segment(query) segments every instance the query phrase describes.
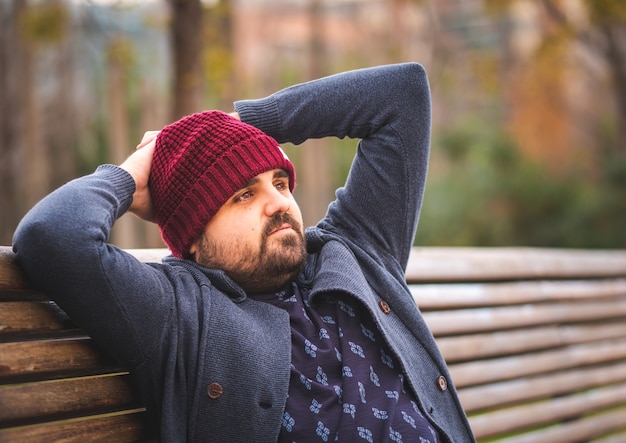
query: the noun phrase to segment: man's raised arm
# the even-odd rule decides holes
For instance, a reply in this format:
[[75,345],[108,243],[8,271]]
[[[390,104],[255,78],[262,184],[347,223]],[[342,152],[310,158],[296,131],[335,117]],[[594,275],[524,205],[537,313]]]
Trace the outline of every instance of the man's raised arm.
[[262,99],[236,102],[236,109],[244,121],[258,127],[281,142],[301,143],[307,139],[330,136],[359,138],[361,141],[345,187],[338,192],[337,198],[321,227],[342,230],[341,234],[371,247],[371,254],[385,254],[395,258],[403,269],[406,265],[416,228],[426,177],[430,143],[430,118],[431,112],[428,80],[424,70],[418,63],[405,63],[350,71],[290,87]]

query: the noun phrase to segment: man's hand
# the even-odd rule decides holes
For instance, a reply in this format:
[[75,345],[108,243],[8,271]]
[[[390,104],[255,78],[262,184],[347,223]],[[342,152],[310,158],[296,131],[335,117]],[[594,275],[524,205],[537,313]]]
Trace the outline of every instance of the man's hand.
[[150,194],[148,186],[148,181],[151,169],[152,158],[154,153],[156,136],[160,131],[149,131],[145,133],[141,142],[137,147],[135,152],[125,161],[119,166],[123,169],[130,173],[134,180],[136,185],[136,189],[133,195],[133,202],[128,210],[141,218],[148,221],[154,222],[154,216]]

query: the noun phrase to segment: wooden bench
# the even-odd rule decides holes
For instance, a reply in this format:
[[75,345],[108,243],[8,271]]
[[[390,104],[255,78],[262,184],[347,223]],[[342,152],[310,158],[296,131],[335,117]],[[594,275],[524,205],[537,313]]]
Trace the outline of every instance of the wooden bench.
[[[416,248],[410,261],[406,278],[445,356],[478,441],[535,442],[626,442],[626,252],[557,250],[514,248],[473,249],[457,248]],[[61,310],[42,294],[31,291],[14,263],[10,247],[0,247],[0,442],[130,442],[155,441],[145,421],[145,412],[129,384],[127,372],[93,344],[87,334],[74,327]],[[160,260],[165,250],[130,251],[142,260]]]
[[626,252],[560,250],[517,248],[495,249],[445,249],[430,248],[415,251],[407,273],[407,281],[445,357],[478,441],[504,441],[508,443],[537,442],[626,442]]
[[23,277],[13,262],[13,255],[9,247],[0,247],[0,443],[45,442],[83,443],[88,442],[131,442],[150,441],[150,432],[145,420],[146,413],[130,386],[128,373],[116,364],[114,360],[95,346],[87,334],[74,326],[63,312],[43,294],[30,290]]

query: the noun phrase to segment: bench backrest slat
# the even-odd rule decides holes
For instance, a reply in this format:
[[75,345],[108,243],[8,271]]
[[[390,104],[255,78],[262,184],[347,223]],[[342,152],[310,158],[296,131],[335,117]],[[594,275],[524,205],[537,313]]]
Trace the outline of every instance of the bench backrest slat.
[[25,290],[27,287],[27,283],[24,277],[15,264],[13,260],[12,248],[5,246],[0,246],[0,291],[19,290]]
[[2,370],[0,374],[0,379],[5,378],[10,379],[15,382],[41,379],[46,378],[57,378],[63,376],[75,376],[79,374],[88,374],[119,371],[119,366],[108,356],[93,345],[91,339],[80,338],[65,340],[42,340],[19,342],[0,343],[0,355],[2,355]]
[[[599,410],[607,409],[623,405],[626,397],[626,384],[620,384],[590,390],[578,395],[546,400],[520,406],[500,410],[480,417],[474,420],[473,425],[475,432],[487,437],[506,433],[521,427],[533,427],[561,421],[573,416],[587,415],[592,414]],[[553,441],[551,440],[539,440],[543,441]],[[570,438],[575,437],[570,434]],[[576,440],[580,437],[576,435]]]
[[596,365],[606,363],[612,363],[618,360],[626,358],[626,339],[570,346],[551,350],[494,359],[482,360],[450,365],[450,370],[456,385],[460,387],[472,386],[562,370],[585,365]]
[[[624,428],[624,418],[626,415],[626,408],[621,408],[617,409],[610,409],[605,412],[597,413],[587,417],[583,420],[578,420],[562,422],[554,422],[557,426],[551,426],[521,435],[512,437],[507,437],[506,443],[535,443],[539,442],[562,443],[571,443],[574,439],[581,442],[592,441],[599,443],[598,437],[602,437],[606,434],[614,431],[621,432]],[[623,442],[624,440],[618,438],[615,442]]]
[[442,310],[498,306],[517,305],[550,301],[600,300],[604,298],[621,297],[626,291],[626,278],[596,278],[588,280],[551,280],[497,283],[418,284],[414,283],[410,287],[412,294],[419,302],[422,310]]
[[429,326],[435,335],[448,335],[489,331],[500,331],[510,329],[531,327],[539,325],[584,321],[588,322],[602,320],[607,321],[626,318],[626,298],[622,299],[601,300],[594,302],[529,304],[524,306],[483,308],[470,310],[464,310],[429,312],[425,312],[424,316]]
[[[15,384],[4,388],[2,392],[0,414],[0,426],[20,426],[40,421],[42,417],[49,417],[50,420],[64,418],[80,417],[88,412],[101,414],[121,409],[142,407],[133,397],[127,373],[117,373],[100,376],[92,376],[55,380],[48,380],[29,383]],[[76,392],[82,394],[77,397]]]
[[603,386],[622,383],[626,382],[626,363],[618,362],[599,367],[577,368],[557,372],[542,374],[538,376],[518,379],[465,388],[461,393],[461,399],[467,412],[472,413],[541,399],[556,397],[579,390],[582,391]]
[[74,443],[95,442],[108,443],[112,442],[119,443],[145,442],[152,441],[146,433],[145,418],[145,412],[138,410],[133,411],[125,411],[119,414],[109,414],[84,417],[80,419],[72,419],[55,421],[34,425],[10,428],[0,431],[0,443],[35,442],[55,442]]
[[598,323],[560,326],[556,325],[551,325],[508,331],[498,331],[494,332],[443,337],[438,339],[438,344],[448,363],[453,363],[493,357],[520,354],[570,345],[594,342],[607,339],[626,338],[626,328],[622,320]]
[[0,334],[22,331],[40,331],[61,330],[65,328],[63,318],[59,316],[59,311],[55,304],[48,301],[17,301],[15,302],[3,302],[0,314]]
[[513,280],[574,279],[622,277],[626,276],[626,254],[618,250],[586,250],[513,247],[506,248],[415,248],[407,266],[406,277],[410,283],[494,281]]

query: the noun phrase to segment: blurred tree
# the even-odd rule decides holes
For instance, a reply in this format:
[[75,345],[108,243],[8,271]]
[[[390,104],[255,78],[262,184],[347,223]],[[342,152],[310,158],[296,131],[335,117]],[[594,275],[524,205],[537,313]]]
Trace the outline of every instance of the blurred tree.
[[47,48],[56,55],[50,58],[50,64],[49,71],[51,75],[46,76],[53,85],[50,99],[41,110],[43,126],[45,130],[44,142],[47,144],[48,158],[47,168],[51,177],[47,188],[41,191],[46,192],[63,184],[75,176],[78,168],[76,152],[80,135],[79,111],[77,105],[78,92],[76,86],[76,56],[74,43],[77,38],[68,7],[64,0],[54,0],[47,3],[48,8],[55,4],[54,8],[40,18],[40,27],[46,27],[46,31],[39,33],[48,36],[45,40]]
[[20,217],[18,209],[21,205],[18,193],[19,186],[18,181],[19,173],[17,151],[17,145],[20,134],[18,116],[16,111],[18,104],[18,89],[19,69],[21,65],[20,50],[22,39],[17,24],[27,5],[25,0],[9,2],[0,2],[0,148],[0,209],[0,244],[10,244],[13,231]]
[[610,74],[613,87],[616,110],[616,129],[615,147],[626,152],[626,3],[622,0],[582,0],[588,19],[588,23],[578,23],[568,15],[561,4],[555,0],[543,0],[542,3],[552,19],[562,28],[564,32],[569,33],[576,39],[588,47],[592,53],[601,55]]
[[201,57],[203,18],[203,8],[201,0],[168,0],[171,10],[171,25],[170,32],[173,66],[172,110],[171,121],[176,120],[184,116],[201,110],[202,102],[202,86]]
[[547,165],[524,156],[509,135],[498,127],[478,124],[470,118],[464,124],[444,130],[434,139],[431,172],[415,244],[422,246],[503,246],[511,245],[555,247],[598,248],[626,248],[626,231],[623,226],[626,215],[626,200],[623,193],[626,188],[626,156],[612,148],[607,151],[599,165],[602,178],[595,183],[583,179],[583,174],[575,168],[560,174],[554,174]]
[[20,16],[18,23],[22,35],[20,65],[21,65],[18,106],[14,111],[19,116],[21,136],[23,143],[20,147],[20,153],[23,157],[19,168],[22,179],[20,194],[29,207],[35,204],[47,191],[50,171],[47,166],[49,161],[48,154],[43,142],[41,115],[38,108],[39,100],[36,93],[37,77],[36,67],[38,43],[50,36],[42,22],[49,14],[48,6],[29,5]]
[[[542,212],[554,214],[553,220],[542,234],[535,231],[534,243],[551,238],[552,243],[561,234],[560,244],[571,242],[577,245],[601,247],[626,247],[626,241],[623,226],[626,215],[626,80],[626,2],[619,0],[581,0],[577,2],[564,2],[556,0],[534,0],[535,4],[539,6],[545,23],[541,42],[537,46],[531,69],[535,74],[535,85],[540,82],[548,86],[544,91],[562,90],[547,106],[554,108],[552,121],[554,125],[534,126],[538,145],[543,145],[543,150],[553,150],[554,144],[542,139],[548,131],[555,133],[564,130],[562,115],[569,115],[570,124],[578,127],[575,133],[577,137],[562,149],[561,161],[574,157],[572,147],[579,145],[586,149],[584,169],[574,169],[560,178],[569,183],[563,189],[563,198],[543,199],[544,203],[551,203],[552,209],[544,208]],[[518,229],[529,225],[533,215],[530,211],[522,218],[524,205],[531,202],[518,199],[520,205],[517,212]],[[576,82],[588,84],[587,91],[576,91]],[[534,112],[541,111],[540,101],[535,94]],[[571,66],[569,75],[563,72],[568,62]],[[544,180],[544,186],[548,186],[554,180]],[[574,68],[579,78],[572,76]],[[568,103],[566,93],[571,95]],[[565,231],[570,233],[565,239]],[[529,107],[528,114],[533,112]]]
[[232,109],[232,102],[237,96],[234,67],[234,52],[233,41],[234,37],[232,4],[230,0],[220,0],[210,7],[205,8],[205,21],[203,31],[202,69],[208,86],[207,97],[211,107],[227,111]]
[[[31,3],[26,0],[11,0],[0,3],[0,18],[2,22],[0,34],[0,173],[2,184],[0,195],[0,205],[2,209],[0,217],[0,242],[5,245],[10,243],[15,226],[25,211],[34,204],[49,191],[51,185],[68,179],[59,175],[67,172],[68,167],[50,168],[51,161],[55,164],[68,158],[51,154],[53,144],[60,141],[59,132],[54,130],[55,125],[71,127],[67,122],[58,122],[55,118],[69,118],[70,100],[61,101],[54,113],[47,115],[44,106],[47,102],[40,97],[40,54],[50,46],[56,50],[67,43],[67,31],[70,23],[67,3],[62,0]],[[45,79],[51,84],[63,82],[64,76]],[[66,90],[64,97],[72,97]],[[69,160],[69,170],[73,163]]]
[[[108,155],[107,162],[114,164],[121,164],[131,152],[130,146],[130,124],[128,96],[128,76],[134,62],[134,55],[132,46],[128,40],[120,35],[111,38],[107,48],[106,60],[107,80],[107,115]],[[139,246],[136,240],[136,225],[138,220],[133,217],[122,217],[115,226],[112,232],[112,242],[126,248]]]
[[[524,5],[535,8],[537,12],[532,25],[536,27],[537,37],[533,57],[527,62],[522,59],[517,61],[517,72],[513,74],[511,81],[513,125],[524,140],[522,148],[539,150],[543,146],[557,147],[571,145],[581,138],[575,134],[571,140],[564,139],[566,120],[571,121],[578,132],[570,129],[570,133],[580,134],[580,126],[590,127],[592,131],[603,123],[597,114],[595,120],[586,114],[581,122],[572,112],[576,110],[568,100],[583,76],[587,76],[586,82],[593,82],[599,89],[588,92],[596,97],[601,89],[610,90],[606,97],[614,108],[613,121],[615,129],[613,141],[614,148],[626,151],[626,2],[619,0],[580,0],[576,2],[565,2],[557,0],[486,0],[487,11],[493,14],[502,14]],[[610,84],[608,88],[603,87],[607,72]],[[571,77],[574,70],[578,76],[578,80]]]
[[[406,40],[408,35],[406,22],[405,18],[407,11],[408,0],[392,0],[390,5],[391,11],[390,49],[389,51],[394,59],[401,60],[405,59],[404,55],[406,46]],[[421,0],[413,0],[417,3],[421,3]]]
[[[313,225],[319,221],[325,214],[329,203],[332,199],[334,189],[332,183],[332,157],[328,141],[323,139],[313,139],[307,141],[300,153],[301,166],[299,170],[299,181],[301,185],[299,198],[302,203],[302,212],[305,226]],[[309,28],[307,49],[308,63],[308,71],[306,75],[308,79],[320,78],[326,74],[324,30],[326,17],[323,3],[319,0],[309,0],[306,8],[307,22]]]

